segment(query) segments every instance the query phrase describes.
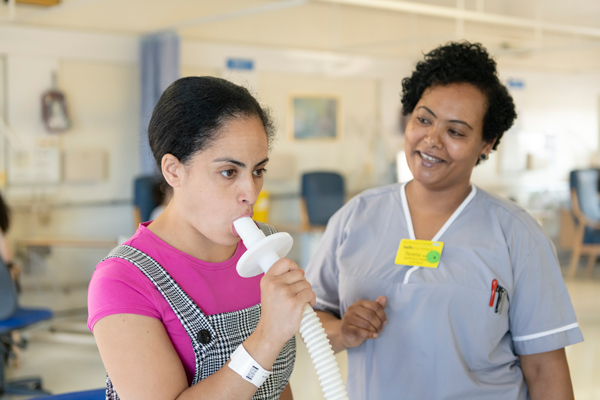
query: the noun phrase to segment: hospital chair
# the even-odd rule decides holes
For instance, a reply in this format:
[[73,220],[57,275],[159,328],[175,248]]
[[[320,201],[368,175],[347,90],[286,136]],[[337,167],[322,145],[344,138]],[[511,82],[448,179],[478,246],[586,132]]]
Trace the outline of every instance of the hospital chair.
[[13,347],[20,344],[13,342],[13,332],[27,327],[41,321],[52,318],[51,310],[45,309],[23,308],[18,305],[16,290],[9,272],[4,263],[0,260],[0,395],[5,394],[28,395],[41,395],[49,393],[43,389],[41,379],[37,377],[17,380],[9,382],[6,381],[4,367],[13,354]]
[[104,400],[106,395],[105,396],[106,388],[96,389],[84,391],[68,393],[40,397],[36,397],[35,400]]
[[148,221],[153,210],[159,205],[154,195],[154,188],[161,180],[163,176],[151,175],[144,176],[140,176],[134,180],[134,194],[133,198],[134,208],[134,230],[137,230],[137,228],[140,223]]
[[571,211],[576,221],[576,226],[573,240],[572,253],[568,273],[568,277],[574,277],[576,273],[579,262],[582,255],[588,255],[587,275],[591,277],[598,256],[600,253],[600,212],[599,185],[600,171],[597,169],[583,169],[570,172],[570,189]]
[[344,205],[345,199],[345,189],[343,177],[340,174],[332,172],[312,172],[302,174],[301,201],[301,208],[300,213],[302,230],[306,232],[324,230],[331,216]]

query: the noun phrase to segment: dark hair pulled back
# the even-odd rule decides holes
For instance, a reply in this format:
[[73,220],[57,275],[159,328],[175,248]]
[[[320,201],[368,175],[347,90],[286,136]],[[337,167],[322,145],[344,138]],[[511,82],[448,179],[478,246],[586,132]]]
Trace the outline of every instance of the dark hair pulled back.
[[247,89],[226,80],[214,77],[205,76],[181,78],[171,84],[163,93],[154,108],[148,129],[149,145],[160,170],[162,157],[166,154],[171,154],[184,164],[195,154],[209,147],[218,136],[220,130],[227,121],[236,118],[259,117],[264,127],[270,145],[274,136],[274,125],[269,115],[268,110],[263,108]]
[[497,74],[496,63],[480,43],[464,42],[454,42],[438,47],[424,56],[424,60],[417,63],[416,67],[411,76],[406,78],[402,82],[403,91],[402,98],[404,116],[412,112],[426,89],[438,85],[446,85],[454,83],[469,83],[481,90],[487,98],[488,102],[483,124],[483,139],[490,144],[495,139],[493,150],[496,149],[503,135],[513,124],[517,116],[513,100],[507,89],[500,81]]

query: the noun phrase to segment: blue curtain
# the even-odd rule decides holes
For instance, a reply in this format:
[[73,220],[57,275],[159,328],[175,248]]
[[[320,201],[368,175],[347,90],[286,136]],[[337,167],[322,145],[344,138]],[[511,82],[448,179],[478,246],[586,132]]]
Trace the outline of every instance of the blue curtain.
[[179,46],[180,42],[179,37],[175,32],[163,32],[146,36],[141,39],[140,59],[141,69],[141,116],[140,127],[141,131],[140,144],[141,175],[147,175],[156,174],[158,171],[153,157],[150,150],[147,135],[147,128],[154,108],[163,91],[173,82],[179,78],[180,53]]

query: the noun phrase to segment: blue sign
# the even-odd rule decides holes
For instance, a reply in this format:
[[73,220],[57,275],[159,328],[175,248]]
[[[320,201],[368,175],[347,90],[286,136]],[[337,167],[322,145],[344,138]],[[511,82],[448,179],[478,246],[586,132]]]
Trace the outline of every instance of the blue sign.
[[248,71],[253,70],[254,66],[254,62],[250,59],[230,58],[231,59],[227,59],[227,68],[230,69],[246,70]]
[[507,80],[507,86],[512,89],[523,89],[525,88],[525,84],[523,80],[512,78],[511,78]]

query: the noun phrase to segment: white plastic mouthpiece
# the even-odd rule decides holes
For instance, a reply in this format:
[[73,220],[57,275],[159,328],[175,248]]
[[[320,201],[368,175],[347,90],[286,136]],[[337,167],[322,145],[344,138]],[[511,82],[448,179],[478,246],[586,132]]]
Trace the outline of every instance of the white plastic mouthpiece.
[[282,232],[273,234],[266,237],[251,218],[247,217],[243,217],[233,222],[236,231],[242,240],[247,250],[238,261],[237,266],[237,272],[243,277],[251,277],[268,271],[273,264],[281,258],[286,256],[293,244],[293,238],[287,233]]
[[247,249],[249,249],[262,239],[266,238],[265,237],[264,233],[257,227],[255,222],[249,217],[243,217],[234,221],[233,223],[236,231],[244,243]]

